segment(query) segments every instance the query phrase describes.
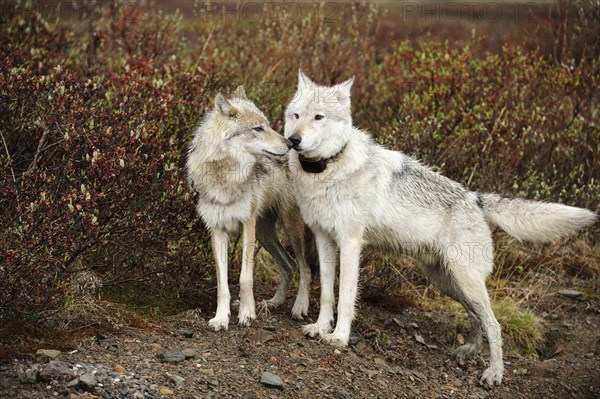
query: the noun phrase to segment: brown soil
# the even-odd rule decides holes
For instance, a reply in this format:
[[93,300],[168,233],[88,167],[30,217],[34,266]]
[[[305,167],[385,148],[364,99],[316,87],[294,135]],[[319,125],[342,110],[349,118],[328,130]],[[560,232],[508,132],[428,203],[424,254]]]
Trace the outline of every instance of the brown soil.
[[[120,380],[86,393],[79,388],[66,388],[67,381],[40,382],[31,384],[19,382],[18,374],[35,363],[45,364],[48,360],[33,354],[3,364],[0,368],[0,398],[172,398],[454,398],[600,398],[600,314],[595,299],[581,300],[566,298],[558,294],[545,295],[535,311],[546,318],[546,344],[537,360],[505,355],[505,376],[503,385],[490,389],[478,385],[479,376],[486,366],[489,354],[484,350],[477,359],[462,365],[451,359],[452,350],[456,347],[458,334],[466,335],[455,315],[439,310],[428,310],[418,306],[390,311],[380,304],[360,303],[350,348],[341,350],[302,336],[300,328],[303,323],[289,319],[290,304],[263,314],[250,328],[240,328],[232,323],[228,332],[210,332],[205,323],[212,315],[212,304],[207,304],[198,318],[193,311],[160,323],[155,328],[134,330],[106,337],[77,338],[75,353],[63,352],[59,359],[74,364],[102,365],[109,369],[117,365],[124,367]],[[156,355],[161,352],[192,349],[196,357],[177,363],[162,363]],[[283,389],[270,388],[261,384],[261,375],[265,370],[277,375],[284,381]],[[178,388],[166,373],[185,377],[184,385]],[[316,320],[318,305],[312,302],[311,317]],[[184,329],[194,333],[191,339],[179,335]],[[169,388],[173,394],[160,394],[162,388]],[[421,335],[425,344],[416,341],[415,334]],[[46,348],[49,341],[41,341],[38,346]],[[549,291],[555,293],[562,287],[556,287]],[[592,284],[584,281],[578,287]]]

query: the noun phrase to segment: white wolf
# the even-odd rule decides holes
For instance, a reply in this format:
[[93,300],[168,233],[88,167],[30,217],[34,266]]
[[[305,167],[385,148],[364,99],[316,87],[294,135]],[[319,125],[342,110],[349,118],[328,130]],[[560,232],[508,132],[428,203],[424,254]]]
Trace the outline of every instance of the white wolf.
[[[350,108],[350,91],[354,78],[332,87],[320,86],[310,80],[300,70],[297,94],[288,106],[285,115],[285,135],[295,146],[289,157],[289,166],[294,178],[295,197],[304,220],[315,233],[319,255],[321,283],[320,312],[316,323],[304,326],[304,333],[313,337],[318,335],[332,345],[347,346],[355,310],[361,248],[368,244],[392,251],[408,251],[422,260],[423,268],[431,282],[464,306],[470,319],[471,330],[468,342],[455,351],[457,358],[469,358],[477,353],[482,343],[482,327],[486,332],[490,348],[490,365],[481,378],[481,383],[500,384],[503,376],[501,328],[492,311],[485,283],[493,268],[493,246],[490,224],[496,225],[520,240],[546,241],[570,234],[594,222],[597,215],[588,210],[557,204],[505,198],[495,194],[482,194],[469,191],[460,184],[432,171],[403,153],[384,149],[365,132],[353,127]],[[340,253],[339,303],[337,309],[337,323],[333,332],[334,312],[334,284],[337,249]]]
[[243,86],[239,86],[230,100],[219,94],[215,98],[213,111],[209,111],[195,132],[189,150],[186,166],[189,183],[198,194],[197,212],[212,233],[212,244],[217,273],[217,315],[209,321],[209,326],[216,331],[228,328],[230,312],[230,296],[227,274],[227,256],[228,234],[243,232],[243,244],[240,289],[239,326],[246,326],[256,317],[253,290],[253,274],[255,238],[274,256],[281,272],[281,281],[275,296],[267,302],[272,305],[278,305],[282,303],[294,273],[294,262],[283,247],[277,236],[277,221],[281,220],[290,239],[300,270],[300,279],[297,298],[292,309],[292,316],[301,320],[308,310],[311,272],[304,258],[304,225],[293,197],[286,160],[291,143],[281,135],[272,130],[266,117],[246,95]]

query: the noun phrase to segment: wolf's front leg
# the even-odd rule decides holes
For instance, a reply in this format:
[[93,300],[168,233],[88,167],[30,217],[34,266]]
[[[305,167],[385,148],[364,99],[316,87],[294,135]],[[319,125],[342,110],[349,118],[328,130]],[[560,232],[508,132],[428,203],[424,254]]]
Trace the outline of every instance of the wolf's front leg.
[[256,232],[256,221],[255,217],[251,217],[243,227],[243,244],[242,265],[240,277],[240,296],[239,321],[238,325],[244,327],[249,325],[251,320],[256,319],[255,303],[253,293],[253,279],[254,257],[256,242],[255,236]]
[[351,329],[351,325],[354,317],[359,275],[359,266],[362,243],[362,231],[355,231],[353,234],[344,238],[340,245],[340,276],[338,306],[338,317],[335,329],[333,333],[326,336],[324,340],[329,343],[336,346],[347,346],[349,340]]
[[216,331],[228,329],[228,325],[230,313],[230,293],[228,285],[228,279],[227,275],[228,271],[227,265],[228,241],[228,236],[226,231],[216,229],[212,231],[212,239],[213,255],[216,264],[217,284],[217,307],[216,316],[212,319],[208,323],[211,328]]
[[334,292],[334,284],[337,259],[337,246],[328,233],[322,231],[314,230],[317,246],[319,260],[321,289],[320,300],[320,309],[318,318],[316,323],[303,326],[303,333],[311,337],[319,336],[323,337],[331,332],[334,320],[334,307],[335,303]]

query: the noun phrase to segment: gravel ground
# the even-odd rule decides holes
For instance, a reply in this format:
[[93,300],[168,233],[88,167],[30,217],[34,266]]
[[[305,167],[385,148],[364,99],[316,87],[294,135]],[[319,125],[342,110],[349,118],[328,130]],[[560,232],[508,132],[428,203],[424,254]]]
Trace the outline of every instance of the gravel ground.
[[[410,308],[394,314],[371,304],[361,303],[350,348],[337,349],[321,342],[304,338],[299,330],[303,322],[289,319],[286,305],[260,317],[251,327],[241,329],[232,323],[228,332],[211,332],[206,326],[210,313],[188,312],[161,323],[153,329],[135,330],[114,336],[96,335],[75,343],[73,351],[39,352],[0,366],[0,398],[120,398],[150,399],[157,398],[387,398],[599,398],[600,394],[600,317],[596,303],[557,294],[547,296],[537,310],[545,316],[547,327],[547,344],[539,360],[505,356],[505,379],[503,385],[489,389],[478,385],[479,376],[486,366],[489,355],[484,350],[476,360],[460,364],[451,359],[451,353],[464,331],[457,330],[455,316],[445,312]],[[317,306],[313,303],[311,317],[316,318]]]

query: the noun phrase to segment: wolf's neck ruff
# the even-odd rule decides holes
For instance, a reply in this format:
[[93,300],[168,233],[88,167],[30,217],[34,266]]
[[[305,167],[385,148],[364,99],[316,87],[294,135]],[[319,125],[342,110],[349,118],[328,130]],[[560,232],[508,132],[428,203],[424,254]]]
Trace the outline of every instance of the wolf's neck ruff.
[[310,158],[299,155],[299,161],[302,168],[305,172],[310,173],[320,173],[324,171],[327,167],[328,163],[336,160],[340,157],[346,146],[345,144],[340,151],[336,154],[331,157],[327,158]]

